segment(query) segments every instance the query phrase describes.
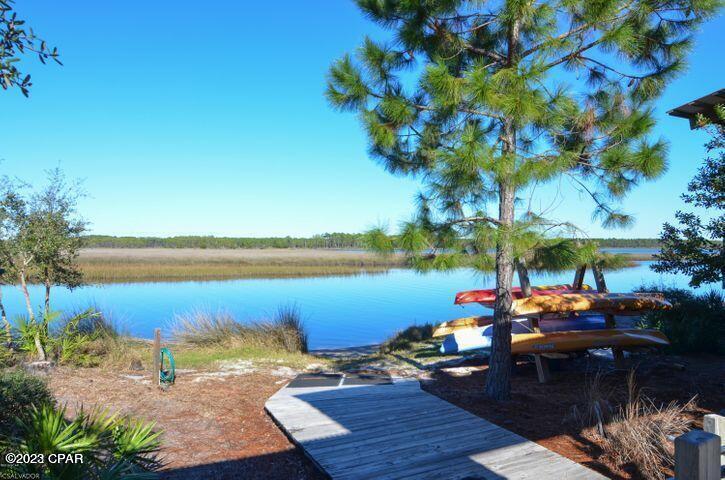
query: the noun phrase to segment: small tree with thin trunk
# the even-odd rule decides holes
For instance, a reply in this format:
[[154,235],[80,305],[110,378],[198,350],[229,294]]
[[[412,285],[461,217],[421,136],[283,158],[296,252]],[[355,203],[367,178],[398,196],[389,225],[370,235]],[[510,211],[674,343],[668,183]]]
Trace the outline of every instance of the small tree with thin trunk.
[[[550,240],[554,234],[571,233],[572,226],[546,217],[546,211],[535,211],[523,198],[533,196],[537,185],[565,180],[592,198],[595,217],[609,227],[631,224],[631,217],[619,210],[616,204],[638,183],[659,177],[665,169],[666,143],[650,139],[653,127],[652,102],[681,68],[694,31],[703,19],[715,13],[719,0],[503,0],[495,3],[476,0],[356,0],[364,15],[391,33],[388,43],[367,38],[355,56],[347,55],[334,63],[329,71],[327,98],[338,109],[357,112],[370,140],[370,154],[394,174],[418,176],[423,185],[417,218],[402,227],[400,242],[416,267],[446,269],[472,263],[477,269],[495,268],[497,296],[494,309],[493,342],[486,392],[493,399],[507,399],[510,395],[512,295],[511,290],[515,262],[553,260],[561,265],[580,260],[572,242]],[[384,231],[370,232],[375,246],[391,248]],[[496,250],[493,259],[486,253],[492,248]]]
[[662,251],[654,257],[658,260],[651,268],[657,272],[681,272],[690,276],[690,286],[697,288],[703,284],[720,282],[725,289],[725,214],[722,213],[725,208],[725,105],[719,105],[715,107],[717,123],[707,122],[702,118],[700,127],[709,129],[712,136],[705,149],[715,155],[705,159],[697,174],[688,186],[688,193],[682,196],[685,202],[712,214],[712,219],[703,222],[699,215],[691,212],[676,211],[675,216],[680,226],[665,223],[660,237]]
[[33,195],[30,204],[29,234],[35,240],[34,267],[37,276],[45,288],[44,306],[45,316],[50,313],[51,288],[55,285],[63,286],[72,289],[82,284],[82,274],[76,262],[83,240],[82,236],[86,230],[86,222],[77,216],[76,205],[82,193],[79,184],[68,184],[62,171],[55,169],[48,172],[48,184],[39,192]]
[[[82,237],[87,224],[77,216],[76,205],[81,192],[78,185],[67,183],[59,168],[48,172],[48,183],[42,190],[29,195],[25,194],[23,186],[7,179],[3,179],[3,191],[0,200],[0,266],[4,271],[2,279],[9,283],[17,283],[24,297],[29,323],[33,328],[35,348],[40,360],[46,360],[44,340],[48,335],[48,322],[51,317],[50,306],[52,285],[60,285],[72,288],[81,285],[82,275],[75,262],[82,243]],[[45,288],[44,309],[41,320],[36,317],[28,286],[32,282],[42,283]],[[3,315],[7,336],[11,334],[0,296],[0,311]]]
[[[2,220],[2,236],[0,244],[0,253],[2,257],[2,267],[5,271],[5,277],[14,277],[23,295],[30,325],[37,326],[35,315],[28,287],[35,257],[35,252],[37,244],[31,232],[30,223],[31,214],[28,203],[21,191],[21,187],[6,178],[3,181],[3,193],[0,202],[0,220]],[[36,328],[34,341],[39,360],[46,360],[46,355],[39,329]]]

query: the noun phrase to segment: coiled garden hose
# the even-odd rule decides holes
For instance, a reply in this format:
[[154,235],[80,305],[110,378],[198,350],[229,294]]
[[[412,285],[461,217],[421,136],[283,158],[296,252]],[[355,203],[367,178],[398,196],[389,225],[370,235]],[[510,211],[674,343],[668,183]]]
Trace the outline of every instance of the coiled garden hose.
[[159,377],[160,383],[165,384],[173,384],[175,381],[175,364],[173,356],[171,352],[168,348],[160,348],[160,368]]

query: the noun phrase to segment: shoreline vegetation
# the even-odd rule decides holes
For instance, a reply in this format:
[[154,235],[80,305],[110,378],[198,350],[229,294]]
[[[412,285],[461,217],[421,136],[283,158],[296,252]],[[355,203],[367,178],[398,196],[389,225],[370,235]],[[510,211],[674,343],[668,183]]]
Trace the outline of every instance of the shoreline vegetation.
[[[394,268],[408,268],[403,254],[382,256],[364,250],[319,248],[167,248],[161,247],[145,248],[86,248],[80,251],[78,264],[87,283],[101,283],[206,280],[225,280],[251,278],[288,278],[369,274],[380,274]],[[649,252],[624,255],[631,261],[647,261],[653,259]]]

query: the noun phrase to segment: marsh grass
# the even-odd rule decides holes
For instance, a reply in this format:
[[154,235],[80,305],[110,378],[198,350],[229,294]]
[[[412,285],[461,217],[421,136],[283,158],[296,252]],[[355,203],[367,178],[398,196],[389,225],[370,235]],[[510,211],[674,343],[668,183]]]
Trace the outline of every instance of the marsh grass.
[[383,257],[365,252],[350,252],[340,251],[280,249],[259,250],[249,249],[224,250],[185,249],[90,249],[82,252],[78,261],[87,282],[152,281],[168,280],[253,278],[268,277],[297,277],[343,275],[384,272],[390,268],[404,266],[404,259],[400,256]]
[[[97,248],[82,251],[78,261],[86,282],[97,283],[156,281],[214,280],[253,278],[287,278],[337,276],[367,274],[382,274],[393,268],[406,268],[410,266],[403,255],[381,256],[363,251],[348,251],[317,249],[201,249],[151,248]],[[649,255],[642,257],[630,256],[629,259],[650,259]]]
[[251,265],[215,262],[211,263],[136,263],[114,262],[80,262],[85,281],[92,283],[106,283],[140,281],[174,281],[197,280],[222,280],[252,278],[289,278],[335,276],[384,273],[397,264],[385,265]]
[[258,349],[263,351],[297,353],[308,353],[308,337],[298,308],[293,306],[281,307],[271,319],[243,324],[239,322],[229,314],[224,312],[212,313],[201,310],[177,316],[175,323],[172,328],[174,337],[181,343],[204,348],[219,347]]

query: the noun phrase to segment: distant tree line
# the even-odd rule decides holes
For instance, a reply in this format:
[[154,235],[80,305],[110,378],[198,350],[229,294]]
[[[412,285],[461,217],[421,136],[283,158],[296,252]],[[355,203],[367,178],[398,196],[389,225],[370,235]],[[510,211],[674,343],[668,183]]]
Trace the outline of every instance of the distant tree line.
[[[143,237],[95,235],[84,236],[84,246],[88,248],[195,248],[228,249],[283,248],[314,248],[347,249],[362,249],[367,247],[365,233],[326,233],[309,237],[263,237],[259,238],[247,237],[184,236],[166,237]],[[624,239],[610,238],[606,239],[594,239],[601,247],[618,248],[659,248],[659,240],[654,238]]]
[[364,235],[347,233],[327,233],[320,235],[315,235],[311,237],[232,237],[198,236],[150,237],[144,237],[92,235],[84,237],[84,246],[88,248],[197,248],[240,249],[269,248],[330,248],[334,249],[357,248],[364,248]]

